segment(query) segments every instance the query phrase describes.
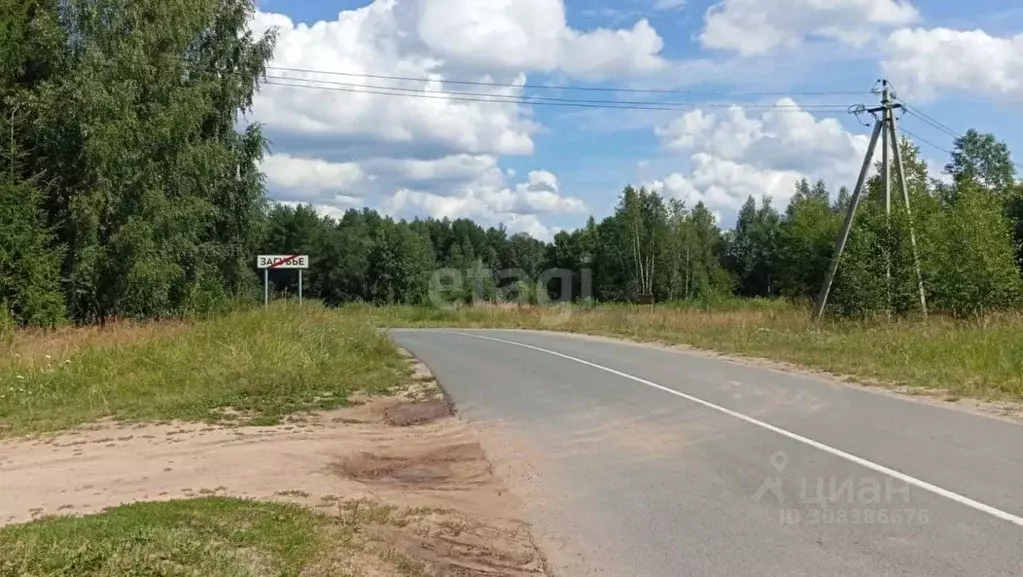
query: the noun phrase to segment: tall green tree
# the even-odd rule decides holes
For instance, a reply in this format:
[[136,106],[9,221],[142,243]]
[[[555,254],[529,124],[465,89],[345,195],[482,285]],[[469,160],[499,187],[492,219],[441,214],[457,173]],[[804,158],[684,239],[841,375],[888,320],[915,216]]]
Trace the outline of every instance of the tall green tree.
[[956,204],[942,216],[941,250],[937,252],[936,273],[933,277],[931,290],[934,304],[941,310],[957,315],[973,315],[996,310],[1019,306],[1023,289],[1014,258],[1010,224],[1004,217],[1002,204],[999,199],[986,192],[982,185],[973,184],[969,179],[962,179],[956,185]]
[[1016,165],[1012,162],[1010,148],[991,133],[983,134],[971,128],[962,136],[956,139],[951,157],[945,168],[957,186],[945,187],[946,196],[953,202],[956,197],[956,193],[964,187],[981,189],[1002,199],[1004,213],[1009,219],[1012,230],[1018,266],[1023,270],[1023,186],[1017,180]]
[[[35,171],[29,152],[33,146],[33,125],[38,121],[36,88],[61,72],[63,35],[56,19],[56,2],[40,0],[0,0],[0,315],[11,316],[15,324],[52,326],[65,317],[65,304],[60,288],[60,264],[63,248],[56,242],[45,211],[46,198],[44,190],[46,171]],[[2,327],[8,319],[0,320]]]
[[17,69],[33,118],[33,128],[24,139],[23,175],[38,175],[48,224],[56,234],[55,244],[67,247],[61,273],[71,316],[78,320],[101,320],[111,316],[162,316],[197,307],[206,308],[246,293],[257,286],[252,261],[265,217],[263,177],[257,166],[267,145],[256,125],[236,130],[238,114],[247,110],[273,47],[272,32],[255,39],[247,26],[255,7],[251,0],[43,0],[29,2],[26,11],[45,48]]
[[963,135],[955,140],[950,160],[945,166],[945,170],[956,184],[971,183],[969,187],[974,187],[1004,195],[1013,188],[1016,182],[1016,170],[1011,158],[1008,146],[989,133],[983,134],[974,129],[970,129]]
[[0,315],[10,315],[16,323],[23,325],[52,326],[64,319],[65,304],[59,285],[60,248],[53,245],[53,236],[46,226],[44,215],[40,208],[41,194],[31,183],[11,183],[9,172],[0,178]]
[[546,245],[542,242],[523,232],[513,235],[509,238],[503,260],[506,269],[519,269],[524,271],[530,281],[534,281],[545,267],[546,259]]
[[776,257],[778,290],[790,298],[807,301],[816,297],[833,253],[835,240],[841,225],[842,215],[831,209],[827,193],[812,195],[805,180],[796,184],[796,191],[790,202],[778,231]]
[[369,255],[369,268],[367,272],[368,289],[374,302],[381,304],[421,304],[427,302],[431,271],[435,269],[434,253],[429,238],[414,231],[404,223],[398,223],[386,218],[376,230],[373,245]]
[[722,265],[721,257],[725,246],[715,217],[702,201],[696,204],[687,216],[686,223],[688,230],[685,246],[687,255],[686,260],[686,275],[689,280],[689,297],[707,299],[730,293],[732,289],[732,280]]
[[776,294],[778,289],[776,275],[778,242],[781,224],[780,215],[772,208],[770,197],[764,197],[759,208],[751,195],[738,214],[736,224],[727,244],[725,260],[726,267],[736,279],[736,291],[743,296],[770,296]]

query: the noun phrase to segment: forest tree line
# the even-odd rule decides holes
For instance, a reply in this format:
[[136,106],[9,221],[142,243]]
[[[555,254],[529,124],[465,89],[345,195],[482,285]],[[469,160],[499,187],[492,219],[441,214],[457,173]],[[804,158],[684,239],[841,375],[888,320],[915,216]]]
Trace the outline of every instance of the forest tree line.
[[[541,302],[565,294],[558,280],[537,288],[535,280],[554,267],[577,272],[571,295],[600,302],[706,300],[730,295],[808,300],[816,295],[849,199],[848,189],[829,191],[823,183],[800,182],[789,205],[776,208],[768,198],[748,199],[731,231],[722,231],[704,204],[688,205],[641,188],[626,187],[613,214],[546,241],[461,219],[396,220],[369,209],[347,211],[339,219],[324,217],[308,206],[290,207],[268,202],[260,163],[269,146],[257,124],[241,125],[274,49],[273,31],[255,38],[245,27],[254,10],[253,0],[0,0],[0,323],[50,326],[65,320],[87,324],[117,317],[155,318],[216,310],[260,298],[261,278],[254,264],[257,253],[309,253],[306,295],[334,304],[356,301],[386,303],[431,303],[431,279],[439,268],[465,271],[472,282],[445,292],[445,299],[462,302],[517,297]],[[991,135],[971,131],[958,140],[946,170],[951,182],[933,181],[912,143],[903,142],[913,224],[929,300],[935,310],[964,315],[1020,306],[1023,245],[1023,192],[1006,146]],[[879,201],[883,185],[877,171],[871,179],[834,286],[832,311],[854,316],[886,309],[909,313],[919,307],[906,215],[897,192],[892,219],[886,219]],[[275,291],[295,293],[296,275],[276,270],[271,277]],[[529,283],[493,275],[506,270],[518,270]],[[891,263],[891,292],[884,281],[886,261]],[[586,270],[588,293],[580,285]]]
[[[310,206],[275,206],[269,211],[270,231],[266,246],[282,252],[300,252],[312,255],[307,293],[332,304],[360,301],[387,304],[437,303],[436,271],[447,268],[463,272],[461,290],[442,289],[444,301],[472,302],[502,300],[556,301],[566,294],[599,302],[703,300],[710,301],[730,296],[784,298],[807,302],[817,297],[851,198],[846,186],[831,194],[824,182],[798,181],[790,203],[781,211],[767,198],[746,200],[732,229],[723,232],[703,202],[688,208],[682,201],[629,185],[623,190],[614,213],[599,221],[591,216],[582,228],[557,233],[551,242],[543,242],[523,233],[509,234],[501,227],[484,227],[468,219],[418,219],[400,222],[368,209],[347,211],[339,220],[321,216]],[[904,138],[901,145],[912,214],[901,203],[901,186],[893,172],[891,218],[885,216],[880,165],[868,180],[832,290],[829,310],[844,315],[864,315],[883,312],[910,313],[921,309],[910,236],[910,221],[930,309],[959,316],[1023,307],[1023,187],[1016,179],[1008,148],[991,135],[970,131],[957,140],[943,179],[931,178],[916,146]],[[565,293],[557,277],[542,286],[525,289],[513,281],[521,276],[533,284],[552,268],[574,272],[573,289]],[[272,276],[277,290],[294,293],[297,287],[294,273],[281,271]],[[578,286],[586,270],[589,292]],[[885,281],[890,265],[891,283]]]

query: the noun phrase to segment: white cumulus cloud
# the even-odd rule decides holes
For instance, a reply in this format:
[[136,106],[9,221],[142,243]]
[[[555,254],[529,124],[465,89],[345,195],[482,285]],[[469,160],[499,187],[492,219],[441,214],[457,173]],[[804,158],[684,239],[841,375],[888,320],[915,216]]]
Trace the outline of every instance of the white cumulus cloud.
[[993,36],[982,30],[954,30],[946,28],[908,28],[895,31],[888,37],[886,55],[882,67],[888,79],[892,81],[902,94],[923,100],[934,98],[940,90],[970,91],[996,98],[1020,102],[1023,98],[1023,33],[1005,37]]
[[921,15],[908,0],[721,0],[706,11],[705,26],[699,37],[703,47],[733,51],[746,55],[762,54],[784,47],[795,47],[808,38],[835,40],[855,46],[862,46],[873,37],[879,28],[910,24],[918,20]]
[[557,177],[550,172],[542,170],[532,171],[527,175],[527,181],[508,186],[504,184],[499,169],[481,174],[476,181],[466,183],[451,194],[445,194],[408,189],[399,190],[387,203],[387,210],[393,213],[426,215],[438,218],[470,217],[486,226],[504,224],[512,232],[524,231],[538,238],[550,240],[559,229],[546,226],[542,221],[543,216],[561,214],[580,215],[586,213],[587,207],[581,199],[560,194]]
[[841,185],[852,186],[870,137],[847,132],[836,119],[818,118],[799,108],[794,99],[782,98],[775,107],[754,115],[738,106],[723,111],[709,112],[698,110],[688,112],[655,130],[665,149],[688,156],[690,170],[676,172],[650,182],[650,186],[667,194],[685,200],[691,205],[702,200],[710,209],[732,214],[749,197],[771,196],[777,207],[785,206],[793,194],[795,183],[804,177],[811,181],[823,178],[834,194]]
[[654,10],[678,10],[686,5],[687,0],[655,0],[652,6]]
[[357,163],[334,163],[314,158],[300,158],[285,154],[276,154],[265,157],[261,169],[266,174],[268,185],[312,194],[331,192],[349,192],[364,179],[364,173]]
[[654,129],[667,149],[691,153],[704,152],[723,159],[740,162],[764,169],[794,170],[807,173],[816,171],[820,175],[838,178],[853,176],[859,168],[855,158],[862,158],[869,141],[869,136],[851,134],[834,118],[816,118],[813,114],[799,108],[798,103],[790,98],[782,98],[771,108],[753,116],[738,105],[721,112],[689,111],[666,125]]
[[764,169],[703,153],[697,153],[692,158],[692,169],[687,173],[672,173],[662,179],[649,182],[646,186],[666,196],[682,199],[690,207],[700,202],[719,214],[726,213],[732,214],[739,209],[750,195],[758,199],[765,195],[770,196],[777,207],[784,207],[793,194],[795,185],[805,175],[797,171]]
[[451,58],[460,63],[492,69],[523,70],[548,72],[561,71],[573,76],[603,78],[656,71],[664,67],[666,62],[659,55],[664,42],[647,20],[640,20],[631,29],[579,31],[567,26],[564,0],[419,0],[418,34],[427,47],[443,58]]
[[485,226],[504,224],[512,231],[525,231],[548,240],[558,229],[545,226],[542,218],[557,215],[584,215],[588,208],[582,199],[561,193],[559,180],[552,172],[544,170],[529,171],[524,182],[508,183],[510,175],[500,168],[495,158],[487,156],[456,155],[433,160],[382,158],[367,159],[357,164],[275,154],[268,156],[263,165],[272,199],[285,204],[311,203],[321,214],[337,216],[346,209],[367,204],[399,216],[465,217],[473,218]]
[[447,194],[407,189],[401,189],[390,204],[391,209],[399,210],[407,206],[423,208],[428,215],[440,218],[473,216],[496,222],[498,217],[511,215],[532,216],[551,214],[584,214],[587,208],[581,199],[560,195],[557,179],[551,172],[541,170],[529,172],[527,181],[508,186],[499,178],[500,172],[486,172],[473,181],[465,183]]
[[[310,25],[295,23],[283,15],[257,13],[252,26],[257,31],[276,25],[279,36],[267,83],[254,101],[254,115],[274,131],[326,138],[333,144],[386,144],[393,148],[413,149],[434,146],[450,151],[478,153],[523,154],[532,153],[532,135],[538,128],[514,102],[467,102],[445,96],[441,82],[440,64],[436,59],[407,49],[394,2],[378,1],[366,7],[340,13],[337,20]],[[514,85],[481,91],[496,96],[518,96],[522,91]],[[435,79],[431,82],[403,82],[359,76],[364,75]],[[392,92],[395,87],[411,92],[411,96],[382,95],[371,92]],[[344,73],[340,75],[300,72],[295,69]]]
[[[386,210],[414,210],[433,215],[469,215],[546,235],[552,231],[541,222],[542,216],[584,211],[582,200],[560,193],[556,176],[543,170],[529,173],[525,182],[506,183],[513,173],[501,170],[500,156],[533,154],[535,136],[542,128],[528,107],[516,102],[530,73],[557,73],[592,80],[649,74],[667,65],[659,54],[664,42],[647,20],[641,20],[621,29],[578,30],[567,24],[563,0],[375,0],[360,8],[341,11],[335,19],[306,24],[277,13],[257,12],[249,26],[257,33],[275,27],[279,35],[266,84],[255,97],[253,118],[266,126],[274,149],[263,164],[272,198],[285,202],[311,202],[326,213],[360,203]],[[444,79],[479,81],[485,84],[455,87]],[[473,97],[451,92],[473,92]]]

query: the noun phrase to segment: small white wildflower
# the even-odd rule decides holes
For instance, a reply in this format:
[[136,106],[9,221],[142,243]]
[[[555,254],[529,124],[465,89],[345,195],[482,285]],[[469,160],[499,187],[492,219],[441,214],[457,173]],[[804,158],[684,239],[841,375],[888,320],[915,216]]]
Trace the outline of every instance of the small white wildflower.
[[51,355],[45,355],[45,359],[50,360],[52,358]]
[[21,375],[17,375],[16,378],[20,380],[23,380],[24,378],[25,377]]

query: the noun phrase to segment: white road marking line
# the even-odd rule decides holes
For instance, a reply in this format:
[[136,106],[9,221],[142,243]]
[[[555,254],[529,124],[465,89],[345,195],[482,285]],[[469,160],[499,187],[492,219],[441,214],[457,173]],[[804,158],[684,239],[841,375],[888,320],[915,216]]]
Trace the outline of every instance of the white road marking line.
[[475,334],[451,331],[453,334],[503,343],[534,350],[569,360],[607,372],[671,394],[791,439],[827,453],[891,477],[973,509],[990,515],[1023,528],[1023,518],[930,483],[822,443],[693,396],[623,372],[572,356],[528,344]]

